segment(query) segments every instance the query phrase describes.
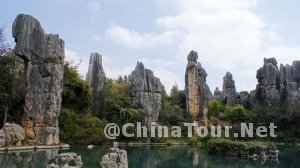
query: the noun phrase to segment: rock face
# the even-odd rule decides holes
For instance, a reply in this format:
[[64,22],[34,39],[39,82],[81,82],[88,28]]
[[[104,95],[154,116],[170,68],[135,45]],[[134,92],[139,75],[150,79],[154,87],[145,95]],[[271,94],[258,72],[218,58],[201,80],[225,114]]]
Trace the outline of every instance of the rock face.
[[101,160],[100,164],[102,167],[103,168],[128,168],[128,164],[127,153],[125,150],[121,150],[117,147],[120,145],[116,142],[114,142],[114,144],[113,148],[110,148],[110,150],[107,154],[102,157],[102,162]]
[[286,64],[285,67],[282,63],[278,69],[276,58],[270,58],[268,59],[264,59],[264,66],[257,71],[257,77],[258,83],[255,91],[251,95],[251,102],[259,102],[268,104],[277,103],[281,101],[288,100],[289,108],[292,108],[299,104],[300,100],[300,61],[295,61],[290,65]]
[[92,101],[93,103],[91,108],[91,112],[95,115],[97,115],[101,107],[99,96],[99,94],[103,87],[105,79],[105,74],[102,65],[102,57],[100,54],[96,53],[91,53],[90,59],[88,72],[86,75],[86,79],[89,85],[91,86],[92,90]]
[[25,132],[22,126],[19,125],[14,123],[5,123],[5,124],[2,130],[0,130],[0,146],[4,146],[5,144],[10,145],[17,145],[17,146],[21,145],[21,140],[22,142],[25,138]]
[[63,153],[55,155],[52,159],[48,161],[47,168],[80,168],[84,165],[83,164],[81,160],[81,156],[79,156],[75,153],[70,152],[68,153]]
[[22,124],[25,130],[26,141],[30,144],[41,144],[50,145],[59,143],[59,133],[58,120],[61,104],[63,84],[64,58],[64,41],[54,34],[46,34],[42,28],[38,20],[29,15],[19,14],[13,24],[12,30],[13,36],[15,39],[16,45],[14,49],[15,54],[24,60],[26,76],[26,90],[24,110],[22,120]]
[[142,62],[138,62],[136,66],[134,71],[131,74],[129,78],[131,90],[133,97],[133,105],[134,107],[143,109],[144,115],[144,122],[149,125],[150,125],[151,122],[157,122],[160,110],[162,105],[161,98],[161,93],[164,89],[164,87],[161,83],[159,78],[155,77],[152,71],[148,69],[145,69],[143,64]]
[[224,97],[222,91],[220,90],[219,89],[217,86],[214,92],[213,98],[220,101],[223,101],[224,98],[222,97]]
[[223,78],[223,89],[222,94],[223,92],[223,98],[226,99],[227,99],[227,106],[232,106],[236,104],[237,102],[237,95],[236,91],[235,82],[233,79],[233,77],[231,73],[229,72],[227,72],[225,76]]
[[187,58],[188,62],[185,75],[185,85],[187,96],[186,100],[187,102],[187,110],[189,110],[193,118],[194,122],[200,122],[201,125],[206,125],[207,123],[207,111],[208,101],[212,98],[212,94],[210,90],[208,85],[206,84],[206,80],[207,74],[205,70],[198,61],[198,64],[197,62],[198,56],[197,52],[193,51],[191,51],[188,56]]

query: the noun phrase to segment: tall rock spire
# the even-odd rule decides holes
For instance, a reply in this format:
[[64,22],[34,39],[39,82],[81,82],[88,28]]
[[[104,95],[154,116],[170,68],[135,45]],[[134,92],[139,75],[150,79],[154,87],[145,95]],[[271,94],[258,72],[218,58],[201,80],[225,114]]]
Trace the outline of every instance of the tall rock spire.
[[96,53],[91,53],[90,58],[88,73],[86,75],[86,79],[89,85],[91,86],[92,90],[92,103],[91,111],[93,115],[98,115],[101,107],[100,96],[100,92],[102,89],[104,84],[105,78],[105,74],[102,65],[102,56],[98,53],[94,52]]
[[51,145],[59,143],[59,138],[58,115],[59,117],[62,98],[64,66],[64,41],[56,34],[46,34],[42,28],[38,20],[29,15],[19,14],[13,24],[12,31],[16,44],[14,51],[15,54],[23,59],[25,64],[26,82],[27,83],[26,88],[24,111],[22,118],[22,124],[25,130],[25,143],[32,144]]
[[235,80],[234,82],[233,77],[231,73],[229,72],[227,72],[225,76],[223,78],[223,90],[222,90],[224,98],[223,96],[223,98],[227,99],[227,106],[232,106],[236,104],[237,102],[237,94],[235,84]]
[[197,52],[193,51],[191,51],[187,57],[188,63],[186,68],[185,79],[187,98],[186,99],[187,108],[190,112],[193,118],[194,122],[200,123],[202,125],[206,125],[207,123],[207,109],[208,101],[212,98],[212,94],[206,82],[206,80],[207,74],[205,70],[199,62],[197,63],[198,56]]
[[151,122],[157,122],[159,114],[160,111],[162,106],[161,97],[161,93],[164,89],[164,87],[161,83],[159,78],[155,77],[152,71],[148,69],[145,69],[143,64],[142,62],[138,62],[134,70],[131,74],[129,78],[130,85],[132,94],[133,94],[133,105],[134,107],[143,109],[144,117],[144,123],[150,125]]

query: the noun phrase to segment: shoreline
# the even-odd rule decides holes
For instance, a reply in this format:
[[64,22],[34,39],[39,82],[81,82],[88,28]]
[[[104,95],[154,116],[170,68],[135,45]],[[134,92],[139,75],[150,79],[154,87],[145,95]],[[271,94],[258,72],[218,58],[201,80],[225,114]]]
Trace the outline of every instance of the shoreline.
[[0,153],[8,151],[21,151],[32,150],[36,151],[36,150],[53,149],[69,149],[70,145],[66,144],[63,144],[59,145],[42,145],[26,146],[13,146],[1,147],[0,149]]

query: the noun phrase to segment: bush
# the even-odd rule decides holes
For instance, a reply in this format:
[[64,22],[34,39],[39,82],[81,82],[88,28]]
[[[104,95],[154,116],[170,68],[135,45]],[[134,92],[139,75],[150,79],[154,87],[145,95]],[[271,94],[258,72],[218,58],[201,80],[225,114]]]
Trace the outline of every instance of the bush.
[[224,107],[220,101],[216,100],[211,100],[210,102],[209,100],[208,107],[208,117],[219,117],[220,113],[224,111]]
[[90,87],[85,80],[81,79],[76,66],[72,66],[70,62],[66,62],[64,66],[64,79],[63,83],[64,83],[63,89],[62,100],[62,106],[73,110],[77,112],[86,112],[92,102],[91,99],[91,89]]
[[226,120],[230,121],[231,123],[235,123],[242,122],[246,121],[248,118],[247,112],[243,106],[239,104],[236,105],[232,107],[227,107],[225,108],[225,112],[224,112]]
[[59,119],[60,135],[60,140],[63,142],[73,144],[85,144],[83,145],[92,144],[100,144],[106,142],[107,140],[105,136],[103,131],[105,126],[107,122],[99,119],[99,118],[94,117],[89,113],[77,113],[69,109],[62,109],[61,112]]

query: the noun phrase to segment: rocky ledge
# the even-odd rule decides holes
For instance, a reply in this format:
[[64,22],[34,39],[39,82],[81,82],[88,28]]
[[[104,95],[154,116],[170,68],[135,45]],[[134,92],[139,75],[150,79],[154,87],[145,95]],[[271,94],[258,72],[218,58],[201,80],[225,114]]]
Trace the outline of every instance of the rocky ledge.
[[119,144],[118,142],[114,142],[113,147],[114,148],[110,148],[110,151],[102,157],[102,162],[101,160],[100,164],[102,167],[103,168],[128,168],[128,164],[127,153],[125,150],[121,150],[118,148]]
[[277,159],[279,154],[279,150],[272,144],[261,142],[252,141],[250,142],[228,140],[226,139],[214,139],[216,140],[211,140],[208,144],[208,153],[211,154],[222,155],[231,156],[235,156],[245,158],[249,158],[267,160]]

